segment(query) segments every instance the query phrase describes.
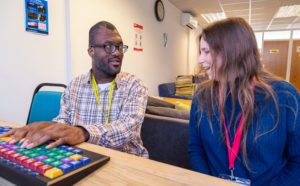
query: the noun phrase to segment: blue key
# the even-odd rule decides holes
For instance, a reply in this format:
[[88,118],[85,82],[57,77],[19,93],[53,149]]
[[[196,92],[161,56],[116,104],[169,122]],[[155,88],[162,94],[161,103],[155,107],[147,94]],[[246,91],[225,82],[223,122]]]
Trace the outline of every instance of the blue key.
[[16,169],[20,169],[22,167],[20,165],[16,165]]
[[69,148],[63,149],[69,152],[73,152],[71,151],[76,150],[72,147],[67,147]]
[[62,164],[64,165],[61,165],[58,167],[57,168],[61,169],[65,175],[68,171],[69,172],[74,169],[73,168],[71,165],[67,164]]
[[29,169],[23,169],[24,174],[25,173],[29,172]]
[[67,149],[68,148],[70,147],[66,145],[62,145],[57,147],[63,150]]
[[91,163],[91,159],[87,157],[83,157],[79,159],[78,160],[82,162],[83,165],[85,165],[89,163],[90,161]]
[[78,161],[79,160],[75,160],[68,163],[68,164],[72,166],[73,169],[77,169],[78,167],[82,166],[82,162]]
[[83,154],[83,151],[79,149],[75,149],[71,151],[72,153],[77,154]]

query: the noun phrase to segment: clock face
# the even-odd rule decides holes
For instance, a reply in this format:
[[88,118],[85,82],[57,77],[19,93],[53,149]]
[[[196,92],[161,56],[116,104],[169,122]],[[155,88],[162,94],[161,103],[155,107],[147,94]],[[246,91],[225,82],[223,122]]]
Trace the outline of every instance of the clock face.
[[155,11],[156,17],[158,21],[163,21],[165,12],[164,11],[164,6],[161,0],[157,0],[155,6]]

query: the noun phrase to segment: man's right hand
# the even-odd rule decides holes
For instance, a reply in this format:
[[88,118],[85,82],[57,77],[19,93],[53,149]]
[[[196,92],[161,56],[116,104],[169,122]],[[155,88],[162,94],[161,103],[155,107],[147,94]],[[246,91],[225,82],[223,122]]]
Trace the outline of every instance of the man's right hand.
[[0,135],[0,137],[4,137],[13,135],[6,141],[11,144],[18,142],[22,143],[21,148],[32,148],[40,145],[51,140],[55,140],[46,146],[47,149],[52,148],[63,144],[67,144],[74,145],[84,142],[86,139],[83,129],[79,127],[71,126],[61,123],[55,122],[37,122],[21,128],[15,128],[8,132]]
[[27,138],[31,138],[34,134],[40,130],[49,126],[50,125],[54,125],[52,124],[56,122],[36,122],[29,125],[19,128],[14,128],[11,130],[5,133],[0,135],[0,139],[2,137],[12,136],[6,142],[10,143],[8,144],[13,144],[17,142],[23,143],[24,139],[25,141],[25,137]]

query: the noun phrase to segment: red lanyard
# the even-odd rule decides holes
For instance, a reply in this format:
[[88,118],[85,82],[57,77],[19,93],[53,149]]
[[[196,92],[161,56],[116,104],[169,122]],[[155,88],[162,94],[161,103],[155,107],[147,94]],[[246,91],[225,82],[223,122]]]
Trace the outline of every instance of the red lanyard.
[[242,134],[242,125],[244,118],[244,114],[243,112],[241,119],[236,133],[234,139],[232,147],[231,147],[229,139],[228,132],[225,121],[225,117],[223,113],[223,118],[226,137],[227,146],[228,150],[229,164],[229,168],[232,169],[234,168],[234,162],[238,153],[240,144],[240,142]]
[[[233,175],[234,163],[238,153],[241,139],[242,133],[242,125],[244,118],[244,113],[243,113],[237,130],[236,132],[232,146],[233,147],[231,147],[229,139],[228,132],[225,121],[225,117],[223,113],[223,121],[225,130],[226,138],[227,147],[228,151],[229,167],[229,168],[231,172],[232,177]],[[252,86],[252,90],[254,93],[255,84],[254,82]],[[256,80],[254,77],[254,81]],[[220,94],[220,91],[219,92]]]

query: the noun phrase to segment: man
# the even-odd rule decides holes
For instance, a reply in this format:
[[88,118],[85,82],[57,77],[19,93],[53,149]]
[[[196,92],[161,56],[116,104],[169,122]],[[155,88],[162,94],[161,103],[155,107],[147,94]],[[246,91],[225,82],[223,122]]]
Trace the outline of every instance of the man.
[[42,144],[50,140],[55,140],[46,147],[51,148],[65,143],[73,145],[86,141],[91,143],[144,157],[148,157],[148,153],[142,144],[140,133],[145,111],[148,91],[142,82],[133,75],[126,73],[120,72],[122,63],[123,55],[129,46],[124,45],[120,35],[113,24],[103,21],[93,26],[89,32],[89,44],[88,53],[92,60],[92,68],[90,72],[74,79],[69,85],[62,96],[60,114],[51,122],[37,122],[21,128],[13,130],[0,136],[4,136],[13,135],[7,142],[12,143],[21,142],[23,148],[32,148]]

